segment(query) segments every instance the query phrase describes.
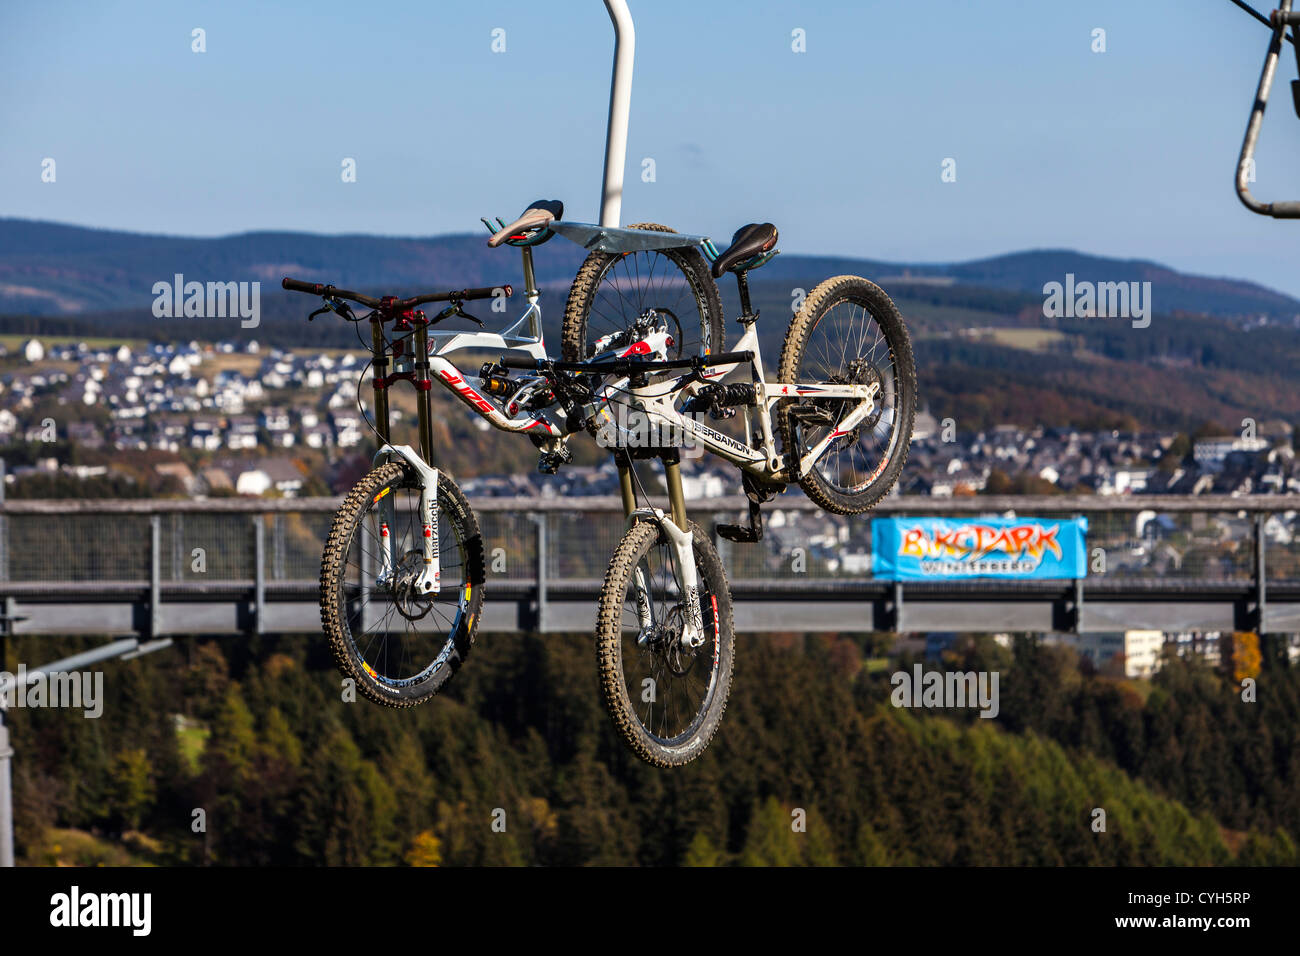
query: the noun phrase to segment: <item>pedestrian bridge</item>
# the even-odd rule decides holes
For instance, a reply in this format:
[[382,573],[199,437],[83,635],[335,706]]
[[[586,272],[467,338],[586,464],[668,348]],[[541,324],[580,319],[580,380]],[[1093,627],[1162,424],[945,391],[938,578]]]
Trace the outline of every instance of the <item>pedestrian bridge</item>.
[[[738,632],[964,631],[1109,632],[1126,630],[1298,632],[1300,616],[1300,532],[1292,536],[1300,496],[1068,496],[890,497],[872,515],[1016,515],[1042,517],[1088,516],[1087,545],[1094,570],[1085,581],[896,583],[871,578],[871,515],[848,518],[825,514],[795,490],[765,505],[766,531],[759,544],[716,541],[732,583]],[[101,635],[149,640],[200,635],[311,633],[318,631],[317,580],[321,547],[338,498],[202,500],[9,500],[0,505],[0,634]],[[625,523],[617,497],[583,498],[482,498],[472,501],[483,533],[488,570],[482,628],[486,632],[583,632],[592,629],[599,585]],[[691,514],[702,527],[739,520],[746,502],[737,496],[710,500]]]

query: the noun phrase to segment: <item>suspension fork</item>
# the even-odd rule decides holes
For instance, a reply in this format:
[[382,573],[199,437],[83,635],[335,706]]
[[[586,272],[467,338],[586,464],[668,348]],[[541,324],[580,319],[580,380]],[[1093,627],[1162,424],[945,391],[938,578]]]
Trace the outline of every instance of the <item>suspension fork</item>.
[[[421,504],[423,568],[416,582],[416,593],[440,593],[440,563],[438,522],[436,512],[438,474],[436,468],[430,467],[426,473],[422,473]],[[415,333],[414,384],[417,390],[417,414],[421,457],[431,467],[435,464],[432,435],[431,392],[432,383],[429,376],[427,324],[422,320]]]
[[[390,363],[383,327],[383,316],[377,313],[371,320],[372,344],[372,380],[375,415],[375,429],[379,436],[381,450],[388,446],[390,438],[390,417],[388,397],[385,383]],[[395,515],[392,496],[385,492],[378,509],[380,552],[376,585],[389,586],[397,562],[394,550],[396,543],[393,538]],[[376,466],[387,457],[376,454],[373,464]]]
[[382,317],[377,314],[371,319],[372,331],[372,382],[374,392],[375,426],[380,438],[381,446],[390,443],[390,424],[389,405],[385,383],[390,363],[382,325]]
[[[633,568],[633,582],[640,632],[637,643],[644,645],[655,623],[653,606],[643,567],[639,564]],[[630,524],[633,516],[636,512],[636,503],[631,460],[627,454],[616,452],[615,457],[620,486],[620,492],[625,515]]]
[[413,384],[417,390],[417,410],[420,452],[425,461],[431,465],[435,464],[432,435],[431,392],[432,383],[429,374],[427,323],[421,322],[415,333],[414,377]]
[[[421,548],[422,566],[413,583],[413,590],[420,595],[437,595],[440,591],[440,553],[437,509],[439,472],[425,462],[414,449],[407,445],[384,444],[373,458],[376,467],[384,461],[399,458],[417,475],[420,483],[420,508],[422,543]],[[379,505],[380,535],[382,544],[381,567],[377,583],[388,584],[397,565],[396,551],[397,543],[391,535],[394,516],[391,496],[385,494]]]
[[[697,647],[704,643],[705,636],[699,597],[698,573],[693,550],[693,533],[688,526],[681,480],[679,460],[674,456],[663,456],[671,511],[668,515],[658,508],[635,509],[628,517],[644,517],[657,523],[673,549],[676,566],[679,570],[677,583],[681,589],[687,613],[683,641],[688,647]],[[641,609],[650,607],[649,596],[638,566],[636,578],[638,612],[643,628],[646,626],[646,613]]]

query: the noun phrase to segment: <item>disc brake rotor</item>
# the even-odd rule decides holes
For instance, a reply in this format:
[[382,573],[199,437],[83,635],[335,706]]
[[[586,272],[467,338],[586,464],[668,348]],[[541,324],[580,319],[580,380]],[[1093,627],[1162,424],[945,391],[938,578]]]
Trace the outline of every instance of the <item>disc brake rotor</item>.
[[694,653],[683,645],[682,640],[685,622],[684,607],[680,604],[676,604],[669,613],[662,632],[664,637],[660,652],[669,671],[676,677],[681,678],[690,672],[695,662]]
[[415,584],[423,568],[423,553],[417,550],[409,550],[401,558],[391,577],[394,604],[399,613],[408,620],[417,621],[426,616],[432,608],[433,602],[426,596],[420,596],[415,591]]

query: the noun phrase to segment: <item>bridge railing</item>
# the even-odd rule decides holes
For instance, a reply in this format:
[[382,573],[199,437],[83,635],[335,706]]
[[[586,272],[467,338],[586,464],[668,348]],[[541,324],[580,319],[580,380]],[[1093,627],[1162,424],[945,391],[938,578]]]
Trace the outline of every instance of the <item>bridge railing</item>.
[[[938,602],[943,591],[990,595],[1017,590],[1004,582],[892,586],[871,577],[871,520],[878,515],[987,515],[1011,513],[1039,517],[1087,516],[1090,575],[1086,582],[1020,586],[1022,590],[1060,592],[1073,602],[1075,626],[1084,588],[1107,593],[1181,593],[1218,592],[1261,619],[1269,590],[1285,600],[1300,589],[1300,496],[1066,496],[890,497],[869,515],[848,517],[826,514],[796,490],[764,506],[765,534],[760,543],[742,545],[715,538],[738,599],[773,592],[810,599],[829,594],[858,594],[884,603],[874,622],[899,626],[905,591]],[[54,501],[11,499],[0,505],[0,594],[7,602],[121,592],[146,607],[146,631],[157,626],[160,606],[191,594],[223,593],[236,602],[245,591],[252,606],[238,618],[258,630],[265,629],[267,601],[311,600],[322,546],[339,498],[241,498]],[[620,500],[613,496],[554,498],[475,498],[472,503],[482,529],[489,582],[497,596],[518,599],[542,619],[549,599],[567,593],[590,596],[599,585],[624,526]],[[716,521],[735,521],[747,508],[743,496],[728,496],[695,503],[690,516],[710,534]]]

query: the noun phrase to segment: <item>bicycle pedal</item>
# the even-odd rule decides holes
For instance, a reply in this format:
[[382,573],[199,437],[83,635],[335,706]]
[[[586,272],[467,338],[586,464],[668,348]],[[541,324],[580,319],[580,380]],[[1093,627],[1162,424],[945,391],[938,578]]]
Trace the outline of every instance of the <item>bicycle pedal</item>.
[[761,539],[761,529],[739,525],[727,524],[719,524],[715,526],[716,534],[725,539],[739,543],[755,543]]
[[763,525],[759,503],[751,498],[749,504],[749,522],[748,526],[730,524],[715,524],[715,531],[722,538],[739,543],[755,543],[762,539]]

